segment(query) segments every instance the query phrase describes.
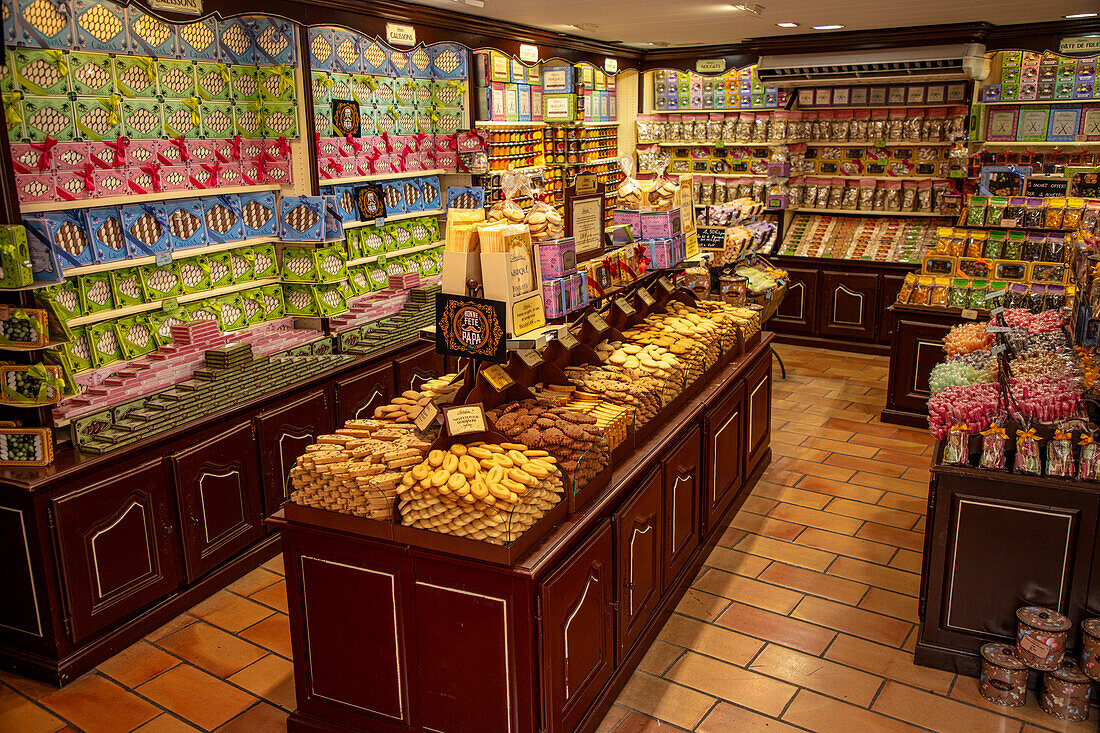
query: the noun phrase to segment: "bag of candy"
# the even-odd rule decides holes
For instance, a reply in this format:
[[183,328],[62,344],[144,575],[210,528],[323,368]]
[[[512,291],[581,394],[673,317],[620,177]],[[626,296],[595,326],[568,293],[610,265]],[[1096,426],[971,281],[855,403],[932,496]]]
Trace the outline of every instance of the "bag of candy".
[[545,202],[543,192],[539,191],[531,193],[535,202],[531,209],[527,212],[525,220],[528,225],[532,241],[537,242],[552,241],[562,239],[564,232],[564,222],[562,217],[554,207]]
[[1072,432],[1063,432],[1062,428],[1057,428],[1053,437],[1049,442],[1047,448],[1046,475],[1064,478],[1074,478],[1076,466],[1074,460],[1074,454],[1072,438]]
[[639,182],[633,177],[634,169],[633,158],[624,157],[619,160],[622,175],[622,179],[617,188],[618,207],[629,210],[641,210],[643,206],[643,191]]
[[1014,469],[1016,473],[1035,475],[1041,474],[1042,464],[1040,450],[1040,440],[1034,427],[1027,430],[1017,429],[1016,452],[1014,462]]
[[1006,417],[1002,416],[992,422],[987,430],[981,431],[982,443],[979,465],[980,468],[990,470],[1006,470],[1005,445],[1007,438],[1007,433],[1002,426],[1005,421]]
[[1095,441],[1095,432],[1091,428],[1084,431],[1078,443],[1080,449],[1078,464],[1077,479],[1084,481],[1100,481],[1100,446]]

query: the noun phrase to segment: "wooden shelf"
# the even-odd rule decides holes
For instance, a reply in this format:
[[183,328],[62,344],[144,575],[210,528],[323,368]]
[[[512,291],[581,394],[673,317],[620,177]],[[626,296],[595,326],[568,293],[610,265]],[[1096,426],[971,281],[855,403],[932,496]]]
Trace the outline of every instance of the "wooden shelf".
[[27,352],[51,349],[69,343],[68,341],[50,341],[45,344],[40,346],[32,346],[0,345],[0,351],[19,352]]
[[[84,325],[127,316],[139,313],[157,310],[162,307],[163,299],[100,312],[72,319],[67,322],[70,327]],[[235,284],[209,290],[178,296],[174,299],[180,304],[203,300],[257,287],[280,283],[280,279],[276,277]]]
[[589,165],[597,165],[615,162],[619,159],[616,157],[607,157],[592,161],[558,164],[556,165],[561,165],[573,167],[579,167]]
[[867,147],[890,148],[923,147],[948,147],[956,143],[952,141],[859,141],[842,142],[820,141],[810,141],[805,144],[811,147]]
[[[277,237],[264,237],[177,250],[171,252],[173,261],[211,253],[215,253],[258,244],[277,243],[281,241]],[[64,269],[62,273],[64,277],[68,277],[150,264],[156,264],[156,255],[124,259]]]
[[505,128],[518,127],[516,128],[525,127],[530,128],[534,127],[539,128],[547,127],[547,123],[541,122],[512,122],[490,121],[475,121],[475,127],[492,127]]
[[897,218],[910,217],[951,218],[952,215],[943,214],[931,212],[907,212],[885,211],[874,211],[839,209],[822,209],[814,208],[801,207],[785,210],[794,213],[810,213],[839,215],[862,216],[897,217]]
[[444,241],[433,242],[408,248],[382,253],[349,261],[346,265],[349,267],[373,263],[380,257],[385,257],[387,258],[407,255],[443,246]]
[[277,185],[266,185],[264,186],[247,186],[219,187],[214,189],[178,191],[84,199],[78,201],[29,203],[19,206],[22,214],[78,209],[128,205],[132,204],[213,196],[278,191],[281,187]]
[[975,99],[972,103],[975,106],[981,105],[998,106],[1016,105],[1014,106],[1049,104],[1057,105],[1062,104],[1087,104],[1099,102],[1100,99],[1094,97],[1087,99],[1063,99],[1031,100],[1003,101],[983,101]]
[[[445,213],[445,209],[433,209],[424,211],[411,212],[384,217],[385,223],[389,223],[426,216],[438,216]],[[374,226],[376,221],[357,221],[343,224],[345,229],[358,228],[366,226]]]
[[1042,149],[1071,148],[1080,148],[1096,146],[1100,148],[1100,140],[1079,142],[1069,141],[1039,141],[1035,142],[1021,141],[974,141],[969,143],[969,147],[1000,148],[1038,148]]
[[323,179],[318,182],[321,187],[331,185],[400,179],[414,177],[451,174],[456,175],[468,175],[466,174],[460,174],[442,169],[431,169],[420,171],[407,171],[398,173],[382,174],[327,179]]

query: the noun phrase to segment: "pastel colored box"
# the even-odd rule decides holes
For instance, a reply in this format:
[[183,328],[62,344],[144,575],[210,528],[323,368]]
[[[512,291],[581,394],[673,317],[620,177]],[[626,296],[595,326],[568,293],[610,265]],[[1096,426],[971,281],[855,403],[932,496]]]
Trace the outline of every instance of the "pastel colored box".
[[120,53],[127,51],[128,38],[125,6],[102,0],[73,0],[72,10],[76,37],[75,48],[86,50]]
[[259,82],[258,77],[259,69],[247,66],[229,66],[228,70],[230,78],[230,97],[237,102],[257,101],[259,97]]
[[201,132],[201,113],[198,106],[194,100],[165,100],[161,105],[163,120],[163,127],[165,135],[170,139],[179,138],[193,138],[199,136]]
[[332,35],[333,51],[332,70],[339,73],[355,74],[360,73],[362,67],[361,60],[360,35],[356,32],[339,28],[335,28]]
[[[35,0],[16,0],[14,18],[18,25],[14,43],[21,46],[32,46],[48,48],[71,48],[76,44],[69,2],[62,0],[46,0],[42,2]],[[7,27],[12,22],[9,18],[5,23]]]
[[131,5],[127,10],[128,41],[127,52],[132,55],[156,58],[170,58],[175,56],[177,39],[176,26],[144,12],[140,7]]
[[322,71],[335,71],[334,64],[334,38],[335,28],[326,26],[310,26],[308,30],[309,37],[310,67],[315,70]]
[[242,283],[249,282],[255,279],[252,263],[249,258],[247,248],[241,248],[228,251],[231,277],[234,283]]
[[83,274],[77,277],[77,282],[83,306],[83,314],[88,315],[115,308],[115,305],[108,272]]
[[228,102],[203,102],[201,110],[201,136],[211,140],[233,138],[235,134],[233,119],[233,104]]
[[277,237],[276,197],[274,192],[243,193],[239,196],[241,219],[243,226],[244,238],[269,237]]
[[304,196],[283,196],[280,201],[280,236],[284,239],[290,241],[323,241],[325,230],[324,214],[325,202],[324,197]]
[[194,74],[196,95],[204,102],[215,101],[226,101],[230,100],[231,84],[231,74],[225,64],[213,62],[195,62],[194,67]]
[[221,287],[232,284],[232,273],[230,256],[228,252],[209,254],[205,259],[210,277],[210,287],[215,288]]
[[62,269],[92,264],[96,261],[96,255],[87,231],[86,222],[82,211],[61,211],[44,213],[40,218],[45,224],[45,236],[58,256]]
[[251,65],[257,63],[254,38],[252,25],[241,17],[219,20],[218,27],[218,39],[220,47],[220,59],[226,63]]
[[382,183],[382,189],[383,201],[386,212],[386,216],[391,216],[399,214],[403,214],[407,212],[406,203],[404,199],[404,189],[401,182],[395,181]]
[[285,67],[261,67],[257,73],[257,80],[261,99],[266,101],[283,102],[293,102],[296,97],[296,87],[292,69]]
[[395,76],[390,57],[391,51],[385,46],[373,39],[367,38],[361,38],[360,42],[361,62],[361,73],[378,76],[389,77]]
[[261,132],[264,137],[273,138],[285,137],[289,139],[298,138],[297,115],[296,105],[292,103],[266,103],[262,117],[262,125]]
[[89,343],[95,355],[97,367],[103,366],[122,360],[125,356],[114,322],[105,322],[88,326],[86,331]]
[[55,200],[56,190],[54,183],[56,175],[46,170],[45,172],[15,173],[15,185],[18,199],[21,204],[41,203]]
[[[409,62],[406,68],[405,74],[416,79],[432,79],[432,60],[430,52],[425,44],[420,44],[411,51],[407,52]],[[391,52],[391,54],[391,64],[397,65]]]
[[234,119],[234,127],[243,138],[254,139],[263,138],[263,128],[261,115],[263,107],[259,103],[242,106],[238,104],[233,107]]
[[14,50],[10,57],[9,73],[12,73],[18,89],[26,95],[47,96],[66,96],[70,91],[70,78],[64,58],[58,59],[48,50],[20,48]]
[[468,78],[467,67],[467,50],[459,44],[451,43],[435,43],[428,47],[428,52],[431,59],[431,78],[436,79],[464,79]]
[[162,139],[164,134],[164,126],[160,104],[154,101],[142,100],[123,100],[120,106],[124,135],[134,140],[155,140]]
[[[68,98],[39,97],[27,96],[22,100],[23,139],[32,142],[42,142],[48,137],[62,142],[79,139],[74,121],[72,103]],[[20,138],[15,138],[11,142],[18,142]]]
[[127,269],[113,270],[109,271],[110,275],[110,280],[116,306],[120,308],[146,302],[147,297],[137,268],[125,268]]
[[219,50],[217,26],[217,21],[210,17],[188,23],[177,25],[177,58],[196,61],[206,60],[211,61],[219,61]]
[[251,15],[241,17],[250,25],[255,42],[255,59],[253,63],[264,65],[296,65],[297,54],[296,25],[284,19],[265,15]]
[[117,97],[102,98],[86,97],[78,97],[73,103],[74,123],[77,129],[77,134],[86,140],[94,142],[100,142],[104,140],[114,140],[120,135],[122,130]]
[[86,217],[88,232],[94,248],[97,261],[102,262],[107,262],[126,258],[129,254],[120,213],[117,207],[92,208],[86,211]]
[[129,99],[155,99],[159,92],[157,78],[156,64],[154,60],[146,57],[137,57],[119,56],[114,59],[114,75],[117,88],[120,94]]
[[240,198],[236,195],[219,195],[200,199],[209,243],[216,244],[242,240],[244,236]]
[[160,192],[189,191],[198,188],[194,183],[194,172],[190,165],[180,165],[163,167],[159,172],[159,188],[157,184],[157,178],[148,171],[142,171],[149,173],[154,190]]
[[[59,171],[85,170],[85,163],[95,163],[92,157],[93,147],[84,142],[58,142],[53,148],[51,157],[53,168]],[[100,149],[104,146],[100,144],[94,147]]]
[[53,183],[53,195],[51,200],[64,201],[81,201],[89,197],[87,189],[90,184],[94,185],[94,174],[88,169],[80,171],[64,170],[55,172],[49,180]]
[[166,202],[165,206],[167,222],[173,249],[181,249],[206,245],[208,242],[201,201],[197,199]]
[[577,272],[575,241],[571,238],[564,239],[536,244],[542,274],[545,279],[557,278]]

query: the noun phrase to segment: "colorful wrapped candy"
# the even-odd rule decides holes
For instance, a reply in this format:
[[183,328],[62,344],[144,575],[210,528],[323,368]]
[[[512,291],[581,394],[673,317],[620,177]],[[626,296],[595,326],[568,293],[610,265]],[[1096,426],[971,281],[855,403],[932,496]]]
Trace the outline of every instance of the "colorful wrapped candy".
[[1007,438],[1007,434],[1004,428],[991,422],[989,428],[981,432],[982,438],[982,446],[979,461],[979,467],[988,470],[1005,470],[1006,466],[1005,451],[1005,445]]
[[1064,432],[1060,429],[1056,429],[1054,436],[1048,443],[1047,450],[1046,475],[1064,478],[1073,478],[1075,474],[1075,469],[1072,434]]
[[965,363],[956,361],[947,361],[938,364],[931,370],[928,381],[930,392],[935,393],[951,386],[964,386],[989,380],[986,374]]
[[992,343],[993,336],[985,332],[985,325],[978,323],[969,323],[953,326],[944,338],[944,349],[948,355],[963,354],[985,349]]
[[1040,452],[1039,439],[1034,428],[1026,430],[1017,429],[1016,451],[1014,463],[1014,469],[1017,473],[1033,475],[1039,475],[1042,467]]
[[1084,433],[1078,442],[1080,449],[1077,478],[1083,481],[1100,481],[1100,445],[1096,444],[1094,434],[1089,431]]
[[947,465],[965,466],[969,464],[969,450],[968,445],[969,433],[966,425],[953,425],[950,429],[947,440],[944,445],[943,463]]

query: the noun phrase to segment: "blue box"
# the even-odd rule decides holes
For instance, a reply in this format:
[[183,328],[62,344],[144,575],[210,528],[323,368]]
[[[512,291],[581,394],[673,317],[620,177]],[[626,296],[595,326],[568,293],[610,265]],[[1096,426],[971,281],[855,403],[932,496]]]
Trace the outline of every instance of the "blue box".
[[427,47],[431,61],[431,78],[440,80],[467,79],[467,51],[465,47],[455,43],[435,43]]
[[333,47],[332,71],[340,73],[359,74],[363,67],[361,60],[362,54],[366,47],[361,48],[359,34],[353,31],[335,28],[332,35]]
[[274,192],[258,192],[254,193],[240,194],[241,216],[243,226],[244,238],[271,237],[278,237],[278,218],[276,212],[276,196]]
[[26,232],[33,279],[35,284],[56,283],[63,282],[62,269],[48,234],[46,223],[42,218],[23,218],[22,223]]
[[171,248],[175,250],[201,246],[205,246],[208,242],[202,204],[198,199],[165,202],[165,214],[171,238]]
[[95,251],[97,261],[106,262],[124,259],[130,256],[119,208],[115,207],[103,207],[86,210],[86,218],[88,233]]
[[410,178],[398,182],[401,187],[404,200],[406,213],[412,214],[424,210],[422,193],[422,189],[419,178]]
[[244,234],[241,212],[241,202],[237,194],[206,197],[200,199],[203,211],[203,217],[206,227],[208,244],[218,244],[243,240]]
[[403,181],[382,182],[383,200],[387,217],[395,215],[407,213],[407,208],[403,191]]
[[57,256],[62,269],[92,264],[98,261],[88,230],[83,210],[77,210],[44,213],[41,218],[45,221],[45,233]]
[[325,198],[318,196],[283,196],[280,200],[280,238],[289,241],[304,241],[319,242],[324,240],[325,230]]
[[252,66],[257,63],[256,52],[256,41],[251,24],[242,17],[219,20],[219,30],[220,58],[223,63]]
[[447,209],[453,208],[464,209],[479,209],[485,207],[485,191],[484,187],[474,186],[449,186],[447,193]]
[[130,257],[137,257],[153,255],[160,252],[170,251],[174,248],[169,228],[165,204],[157,203],[155,204],[139,204],[121,207],[120,213]]
[[282,65],[293,66],[297,65],[296,59],[297,43],[297,26],[284,18],[266,15],[241,16],[250,26],[255,43],[255,65]]
[[321,197],[325,199],[324,210],[324,224],[325,228],[324,237],[325,241],[344,240],[345,234],[343,223],[343,218],[339,210],[336,196],[331,195]]
[[572,65],[552,66],[544,64],[541,69],[542,89],[544,94],[574,94],[576,83],[575,69]]
[[1051,141],[1074,142],[1080,128],[1081,108],[1076,106],[1064,105],[1059,105],[1050,110],[1046,140]]
[[428,211],[442,209],[441,187],[438,176],[426,176],[418,179],[422,193],[423,210]]
[[355,199],[354,186],[350,185],[333,185],[320,188],[323,195],[330,195],[334,198],[337,209],[344,224],[359,221],[359,214]]

